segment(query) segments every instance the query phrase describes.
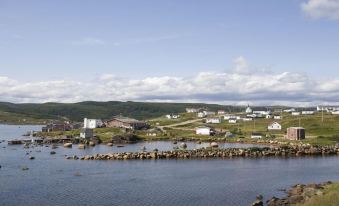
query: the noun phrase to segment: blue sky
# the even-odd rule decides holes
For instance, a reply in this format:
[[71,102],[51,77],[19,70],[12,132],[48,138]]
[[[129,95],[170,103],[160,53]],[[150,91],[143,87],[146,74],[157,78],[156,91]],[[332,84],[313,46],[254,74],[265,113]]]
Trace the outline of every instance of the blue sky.
[[[316,81],[337,81],[339,65],[338,56],[339,52],[339,0],[259,0],[255,1],[247,0],[188,0],[184,1],[178,0],[163,1],[153,0],[103,0],[99,1],[73,0],[61,0],[57,1],[43,0],[18,1],[14,0],[0,0],[0,75],[17,86],[26,87],[35,82],[52,81],[82,82],[99,80],[103,77],[120,78],[130,81],[135,80],[141,81],[154,77],[160,78],[168,76],[177,78],[196,79],[202,71],[220,74],[234,72],[235,60],[241,58],[251,70],[259,70],[278,75],[285,72],[307,76],[310,80],[306,84]],[[33,99],[29,97],[14,97],[9,94],[3,100],[24,102],[29,101],[76,101],[88,98],[64,99],[59,96]],[[178,98],[182,101],[190,101],[192,97],[187,98]],[[165,100],[178,100],[160,97],[156,97]],[[136,99],[151,100],[138,96]],[[197,98],[193,101],[205,100]],[[319,97],[313,101],[320,101]]]

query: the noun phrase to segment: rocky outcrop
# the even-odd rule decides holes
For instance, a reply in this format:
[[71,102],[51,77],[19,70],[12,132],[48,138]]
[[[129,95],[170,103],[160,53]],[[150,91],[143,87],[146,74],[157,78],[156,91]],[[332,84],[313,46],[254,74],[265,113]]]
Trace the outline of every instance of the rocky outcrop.
[[85,157],[80,159],[95,160],[116,160],[141,159],[139,160],[148,159],[192,159],[215,158],[225,158],[246,157],[250,158],[271,157],[285,157],[312,156],[339,155],[339,148],[326,146],[322,147],[314,147],[292,146],[283,146],[281,147],[269,147],[259,148],[255,147],[249,148],[227,148],[223,149],[213,148],[208,148],[189,150],[181,149],[183,150],[163,151],[158,151],[148,152],[144,151],[140,152],[124,152],[120,153],[98,154]]
[[306,203],[304,202],[308,200],[314,196],[319,196],[323,195],[323,190],[326,185],[332,184],[332,182],[325,182],[327,183],[315,184],[310,184],[306,185],[302,184],[298,184],[294,186],[287,191],[287,195],[285,197],[281,198],[274,197],[267,201],[267,205],[270,206],[291,206]]

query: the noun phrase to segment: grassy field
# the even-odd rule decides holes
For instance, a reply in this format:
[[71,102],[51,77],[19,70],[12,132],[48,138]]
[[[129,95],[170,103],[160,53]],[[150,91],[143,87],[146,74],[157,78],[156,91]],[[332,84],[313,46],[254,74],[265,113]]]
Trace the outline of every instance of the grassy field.
[[339,183],[335,183],[325,187],[324,191],[324,195],[320,196],[315,196],[310,199],[303,204],[297,205],[300,206],[338,206],[339,204]]
[[[218,124],[206,124],[202,121],[176,127],[177,130],[171,130],[172,136],[180,136],[184,135],[195,136],[194,131],[190,132],[185,131],[184,133],[180,130],[185,130],[189,129],[194,130],[196,127],[204,125],[214,128],[219,131],[223,131],[224,132],[229,131],[235,134],[239,137],[249,138],[252,132],[259,132],[270,137],[282,140],[284,140],[284,136],[288,127],[293,127],[300,126],[306,128],[306,133],[307,139],[303,142],[313,144],[318,144],[325,145],[334,144],[339,141],[339,115],[333,115],[329,113],[324,113],[323,119],[321,112],[313,115],[309,115],[293,116],[287,113],[283,113],[283,119],[279,120],[260,118],[254,120],[256,121],[250,121],[246,122],[240,121],[235,124],[228,123],[228,120],[222,120],[222,123]],[[282,125],[282,131],[268,131],[266,126],[275,121]]]

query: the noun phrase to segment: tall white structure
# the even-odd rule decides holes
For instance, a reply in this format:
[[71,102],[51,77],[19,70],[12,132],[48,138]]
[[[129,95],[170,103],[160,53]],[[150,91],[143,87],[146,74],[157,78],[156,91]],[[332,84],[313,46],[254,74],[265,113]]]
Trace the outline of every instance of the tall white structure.
[[84,118],[84,128],[94,129],[95,128],[101,127],[103,124],[103,122],[99,119],[90,119]]
[[253,112],[253,111],[249,105],[248,106],[246,109],[246,113],[248,114]]

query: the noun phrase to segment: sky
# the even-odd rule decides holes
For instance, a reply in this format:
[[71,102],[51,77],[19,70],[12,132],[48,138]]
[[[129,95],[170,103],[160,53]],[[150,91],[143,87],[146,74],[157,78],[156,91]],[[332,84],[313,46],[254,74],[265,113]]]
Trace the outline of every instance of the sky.
[[17,103],[32,102],[74,102],[90,100],[105,101],[195,102],[230,104],[274,105],[278,104],[293,105],[335,104],[339,102],[339,5],[339,0],[212,0],[142,0],[57,0],[0,0],[0,101],[8,101]]

